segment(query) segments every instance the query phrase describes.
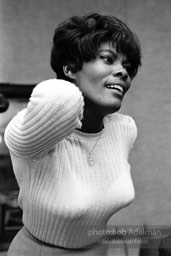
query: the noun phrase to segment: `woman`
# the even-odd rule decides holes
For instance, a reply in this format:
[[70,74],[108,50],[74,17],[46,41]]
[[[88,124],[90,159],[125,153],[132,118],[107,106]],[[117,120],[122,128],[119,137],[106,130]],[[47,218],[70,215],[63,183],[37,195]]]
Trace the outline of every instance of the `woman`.
[[105,233],[107,222],[114,213],[129,204],[134,199],[134,191],[130,173],[130,167],[128,163],[128,155],[136,137],[136,125],[131,117],[115,113],[120,109],[123,98],[136,74],[141,63],[140,47],[137,38],[123,22],[114,17],[94,13],[81,17],[75,16],[59,25],[55,32],[51,57],[51,66],[57,75],[57,79],[48,80],[37,85],[34,89],[27,107],[15,116],[6,129],[5,138],[10,151],[15,174],[20,188],[19,199],[19,204],[23,211],[23,222],[24,226],[14,239],[10,247],[8,255],[94,255],[107,255],[107,249],[101,241],[101,233]]

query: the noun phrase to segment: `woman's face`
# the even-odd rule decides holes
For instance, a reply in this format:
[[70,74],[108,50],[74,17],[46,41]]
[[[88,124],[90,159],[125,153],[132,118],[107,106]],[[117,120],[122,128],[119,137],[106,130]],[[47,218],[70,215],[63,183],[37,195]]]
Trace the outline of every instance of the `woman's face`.
[[87,104],[91,107],[95,108],[99,112],[104,115],[110,114],[115,112],[119,110],[123,99],[124,95],[130,87],[131,83],[131,79],[127,71],[130,67],[130,65],[127,61],[125,56],[121,56],[117,54],[115,49],[108,43],[104,43],[100,45],[99,51],[99,55],[96,59],[83,64],[82,69],[74,74],[76,84],[82,92]]

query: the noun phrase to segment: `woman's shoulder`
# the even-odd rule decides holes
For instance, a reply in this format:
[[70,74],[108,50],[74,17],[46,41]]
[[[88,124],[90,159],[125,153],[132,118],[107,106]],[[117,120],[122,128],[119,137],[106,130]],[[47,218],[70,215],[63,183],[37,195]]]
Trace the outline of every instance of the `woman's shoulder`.
[[125,125],[132,126],[136,126],[134,119],[129,115],[122,114],[117,112],[117,113],[112,114],[107,116],[105,119],[105,121],[112,123],[119,123]]
[[134,120],[131,116],[119,113],[115,113],[106,117],[106,121],[104,121],[108,123],[108,125],[107,125],[109,129],[107,130],[113,133],[114,131],[114,133],[119,135],[119,133],[122,137],[126,137],[128,138],[132,141],[136,141],[135,140],[137,136],[137,128],[136,124]]

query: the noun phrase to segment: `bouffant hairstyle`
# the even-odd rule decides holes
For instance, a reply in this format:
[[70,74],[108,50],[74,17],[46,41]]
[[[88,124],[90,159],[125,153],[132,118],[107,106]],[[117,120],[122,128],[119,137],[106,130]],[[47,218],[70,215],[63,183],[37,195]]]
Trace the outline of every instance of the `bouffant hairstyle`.
[[122,21],[115,17],[107,15],[101,15],[96,13],[92,13],[84,16],[74,16],[68,19],[60,24],[55,31],[53,39],[53,44],[51,52],[51,66],[54,71],[59,79],[70,80],[70,78],[65,75],[63,69],[64,66],[68,66],[72,72],[80,71],[84,62],[88,62],[96,58],[99,52],[99,47],[101,43],[109,42],[115,47],[118,54],[124,54],[130,64],[130,68],[127,71],[130,77],[133,79],[137,73],[138,69],[141,64],[141,52],[140,45],[139,41],[137,37]]

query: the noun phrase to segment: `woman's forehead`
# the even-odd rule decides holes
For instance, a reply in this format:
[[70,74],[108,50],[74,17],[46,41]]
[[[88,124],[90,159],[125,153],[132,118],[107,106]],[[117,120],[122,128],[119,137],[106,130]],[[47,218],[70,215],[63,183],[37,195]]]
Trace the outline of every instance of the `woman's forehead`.
[[114,52],[116,52],[116,49],[115,44],[114,44],[110,42],[102,42],[99,46],[99,50],[110,50]]

